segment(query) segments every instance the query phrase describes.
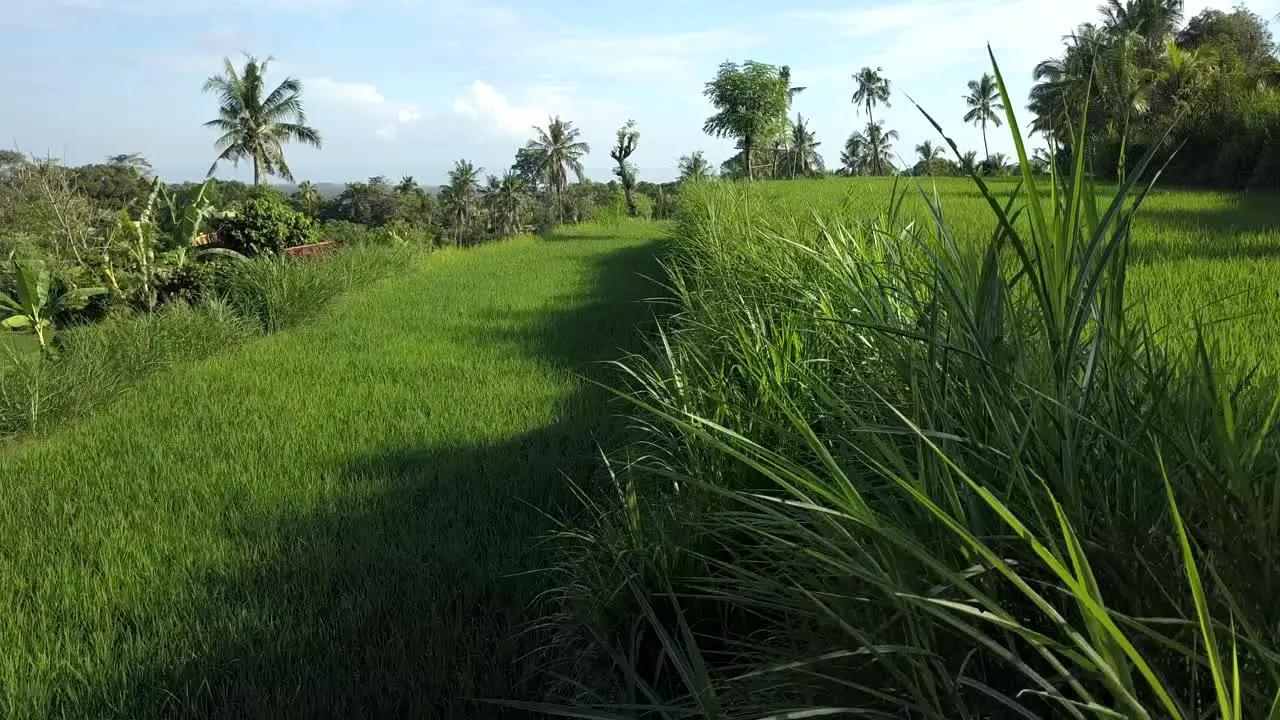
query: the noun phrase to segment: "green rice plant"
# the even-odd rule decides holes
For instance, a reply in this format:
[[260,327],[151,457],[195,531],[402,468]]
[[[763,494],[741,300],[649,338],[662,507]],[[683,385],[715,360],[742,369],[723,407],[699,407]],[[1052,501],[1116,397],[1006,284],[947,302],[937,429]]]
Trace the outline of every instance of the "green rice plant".
[[[563,637],[612,667],[608,693],[565,687],[580,717],[1077,717],[1137,718],[1275,717],[1280,708],[1280,610],[1274,602],[1280,532],[1276,383],[1259,373],[1241,373],[1202,326],[1184,343],[1153,319],[1160,312],[1130,290],[1137,227],[1156,178],[1151,153],[1129,168],[1122,186],[1099,189],[1078,162],[1069,176],[1036,177],[1012,112],[1007,114],[1023,178],[1000,188],[972,177],[985,221],[972,212],[957,220],[926,185],[896,193],[880,212],[780,213],[751,188],[687,187],[668,271],[678,307],[649,356],[625,361],[625,397],[638,407],[638,441],[626,451],[625,503],[645,513],[603,509],[587,527],[567,534],[561,594]],[[679,528],[637,539],[632,527]]]

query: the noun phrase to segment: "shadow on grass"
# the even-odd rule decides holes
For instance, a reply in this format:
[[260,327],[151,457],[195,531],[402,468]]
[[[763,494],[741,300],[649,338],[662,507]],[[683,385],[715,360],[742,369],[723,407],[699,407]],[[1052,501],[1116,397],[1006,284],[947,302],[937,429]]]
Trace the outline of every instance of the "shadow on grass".
[[[1280,233],[1280,194],[1248,192],[1235,195],[1230,203],[1211,209],[1196,208],[1182,209],[1147,206],[1140,211],[1140,223],[1156,229],[1136,249],[1135,258],[1141,260],[1228,259],[1260,259],[1280,256],[1280,249],[1274,241],[1262,241],[1258,235]],[[1205,238],[1199,242],[1174,241],[1169,238],[1186,237],[1190,232]]]
[[[540,699],[532,656],[542,638],[528,624],[538,617],[536,601],[546,582],[535,570],[548,566],[548,551],[538,540],[554,527],[550,518],[573,506],[564,477],[582,479],[599,470],[596,442],[607,446],[620,425],[606,390],[588,385],[559,401],[551,425],[493,444],[389,447],[335,469],[343,490],[326,507],[284,520],[274,517],[238,531],[236,540],[255,561],[232,576],[206,579],[207,597],[218,598],[188,621],[198,634],[229,627],[229,633],[180,667],[156,667],[133,679],[114,704],[120,717],[297,718],[460,718],[517,716],[494,705],[474,702],[473,698]],[[656,244],[610,253],[594,266],[590,296],[561,313],[540,316],[520,331],[495,333],[484,344],[510,345],[546,363],[600,379],[609,375],[599,363],[636,347],[653,310],[640,301],[657,290],[639,275],[657,276]],[[68,716],[84,715],[79,708],[62,708]]]

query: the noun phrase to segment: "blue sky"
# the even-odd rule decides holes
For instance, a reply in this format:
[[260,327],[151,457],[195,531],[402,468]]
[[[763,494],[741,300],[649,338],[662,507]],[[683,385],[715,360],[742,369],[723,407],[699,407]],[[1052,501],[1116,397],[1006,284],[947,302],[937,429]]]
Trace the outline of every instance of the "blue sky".
[[[1096,14],[1097,0],[904,0],[899,2],[798,0],[793,5],[759,0],[348,0],[0,0],[0,98],[0,144],[78,164],[100,161],[109,154],[141,151],[168,180],[198,179],[213,159],[213,132],[200,126],[215,113],[214,99],[200,92],[203,80],[220,69],[220,57],[243,52],[276,57],[271,75],[303,78],[309,119],[326,137],[323,151],[294,147],[287,156],[298,180],[346,181],[380,174],[438,184],[456,159],[465,158],[496,173],[510,165],[514,152],[552,112],[574,120],[594,149],[586,163],[589,176],[606,181],[611,165],[607,151],[615,129],[633,117],[643,134],[635,160],[644,179],[670,180],[679,156],[700,148],[718,163],[732,154],[732,143],[704,136],[701,124],[712,111],[700,91],[723,59],[791,64],[796,84],[807,86],[793,107],[811,121],[829,165],[836,163],[845,136],[866,122],[850,103],[853,72],[865,65],[882,66],[895,87],[893,106],[876,114],[902,135],[895,151],[909,157],[916,143],[937,136],[906,98],[907,93],[937,118],[964,149],[981,149],[981,132],[963,123],[965,82],[986,70],[985,43],[991,41],[1021,111],[1035,62],[1059,51],[1061,36]],[[1280,11],[1280,0],[1252,0],[1250,7],[1268,18]],[[1233,1],[1188,0],[1188,17],[1207,6],[1228,9]],[[1011,149],[1006,129],[990,132],[993,153]],[[227,167],[219,177],[250,177]]]

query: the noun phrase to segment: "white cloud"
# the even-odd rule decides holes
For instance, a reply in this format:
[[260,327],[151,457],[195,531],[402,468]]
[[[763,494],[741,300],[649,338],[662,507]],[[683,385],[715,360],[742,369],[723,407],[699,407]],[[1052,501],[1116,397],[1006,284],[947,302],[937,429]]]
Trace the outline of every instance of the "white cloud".
[[662,83],[669,82],[672,76],[694,68],[704,72],[708,62],[719,62],[729,53],[753,47],[758,41],[755,36],[741,28],[730,28],[651,35],[634,35],[615,37],[601,37],[598,32],[582,36],[570,34],[549,39],[533,48],[534,54],[544,61],[560,62],[576,71],[622,78],[637,82]]
[[304,81],[305,91],[308,101],[324,105],[334,106],[358,113],[374,123],[376,134],[385,139],[395,139],[402,128],[420,121],[425,116],[416,105],[389,100],[376,86],[368,83],[339,81],[324,77]]
[[537,86],[525,94],[530,98],[525,104],[512,103],[493,86],[480,80],[475,80],[465,95],[454,100],[452,108],[458,115],[485,123],[502,134],[518,137],[529,137],[532,126],[542,124],[552,115],[566,113],[569,108],[569,97],[574,89],[568,86]]

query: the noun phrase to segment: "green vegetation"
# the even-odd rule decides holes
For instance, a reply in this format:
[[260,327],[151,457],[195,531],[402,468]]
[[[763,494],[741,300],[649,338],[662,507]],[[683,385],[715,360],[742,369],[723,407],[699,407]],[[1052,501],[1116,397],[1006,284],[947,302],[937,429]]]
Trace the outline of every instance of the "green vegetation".
[[[1247,301],[1274,302],[1274,291],[1258,283],[1248,248],[1280,244],[1280,203],[1269,197],[1215,219],[1212,206],[1243,199],[1175,192],[1147,198],[1151,154],[1135,160],[1123,186],[1100,189],[1086,176],[1083,152],[1066,175],[1038,176],[1010,111],[1020,182],[903,183],[895,194],[884,180],[687,185],[667,271],[677,307],[648,352],[625,360],[626,396],[636,409],[634,444],[617,455],[606,501],[591,502],[588,521],[562,535],[561,602],[562,696],[579,718],[648,712],[667,717],[808,717],[838,714],[896,717],[1273,717],[1280,711],[1279,488],[1274,313],[1267,311],[1228,346],[1206,316],[1221,311],[1218,281],[1255,286]],[[1227,260],[1219,268],[1205,247],[1220,247]],[[1218,222],[1212,241],[1200,229]]]
[[[321,143],[294,77],[268,91],[268,60],[229,61],[204,87],[218,96],[216,162],[253,162],[255,182],[164,183],[141,155],[124,153],[82,168],[0,151],[0,548],[0,715],[7,717],[476,717],[549,712],[577,717],[1280,718],[1280,377],[1280,153],[1280,61],[1266,22],[1248,10],[1206,11],[1184,23],[1180,0],[1110,0],[1035,71],[1031,129],[1047,146],[1029,149],[998,67],[969,83],[963,122],[981,127],[983,154],[925,138],[898,169],[898,135],[877,112],[897,99],[883,67],[854,73],[852,104],[865,118],[829,171],[789,65],[724,62],[703,90],[714,109],[702,130],[737,144],[718,172],[700,150],[680,157],[675,183],[641,181],[641,125],[628,119],[610,149],[613,181],[589,181],[582,129],[556,114],[495,174],[459,158],[436,193],[410,177],[272,189],[267,178],[293,179],[283,146]],[[987,129],[1008,126],[1014,155],[990,151]],[[1250,188],[1232,193],[1174,187]]]
[[[546,578],[526,573],[549,565],[548,549],[535,541],[553,527],[545,513],[572,501],[562,476],[588,477],[615,428],[605,391],[576,374],[602,379],[603,362],[631,349],[651,310],[637,301],[652,294],[656,225],[625,221],[603,238],[593,226],[561,229],[551,240],[527,240],[432,256],[398,277],[360,288],[308,325],[155,376],[104,411],[41,440],[6,449],[0,468],[1,537],[6,538],[0,585],[0,715],[7,717],[475,717],[486,712],[466,698],[539,698],[536,686],[527,685],[541,636],[526,626]],[[97,340],[106,353],[127,333]]]
[[224,73],[209,78],[204,87],[205,91],[215,93],[219,103],[219,116],[204,125],[223,133],[214,144],[219,154],[209,171],[210,177],[216,172],[219,162],[229,161],[235,164],[248,159],[254,166],[254,186],[260,185],[267,176],[276,175],[291,181],[293,176],[284,158],[283,147],[284,142],[299,142],[319,148],[323,145],[319,132],[307,124],[301,100],[302,83],[292,76],[267,93],[265,76],[271,60],[248,56],[242,70],[238,70],[229,58],[224,59]]

